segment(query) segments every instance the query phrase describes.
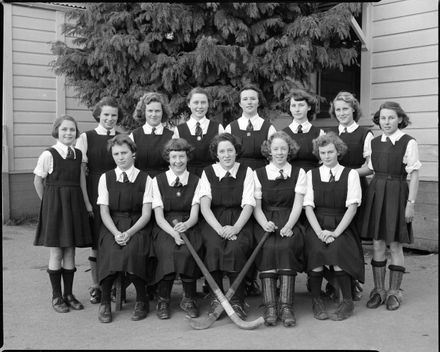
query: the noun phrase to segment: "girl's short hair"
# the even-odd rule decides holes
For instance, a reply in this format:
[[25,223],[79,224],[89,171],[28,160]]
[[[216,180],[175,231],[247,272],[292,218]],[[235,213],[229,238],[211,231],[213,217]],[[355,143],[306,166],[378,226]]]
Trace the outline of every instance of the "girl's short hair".
[[192,156],[192,152],[193,152],[195,148],[190,144],[188,143],[186,139],[182,138],[173,138],[167,142],[163,148],[162,153],[162,158],[168,162],[169,162],[169,155],[171,151],[185,151],[189,160],[190,160]]
[[59,137],[59,132],[58,130],[63,121],[68,120],[66,121],[71,121],[75,124],[76,132],[75,138],[78,138],[80,134],[77,122],[76,121],[72,116],[68,115],[62,115],[55,119],[54,123],[53,123],[51,135],[56,139],[60,138]]
[[319,149],[320,147],[324,147],[330,144],[334,144],[337,152],[339,153],[338,158],[339,159],[344,155],[345,155],[348,149],[348,147],[336,133],[332,131],[331,131],[326,134],[322,135],[318,137],[312,141],[313,147],[313,153],[320,161]]
[[262,107],[263,107],[266,105],[266,101],[262,91],[261,90],[257,85],[253,84],[246,84],[240,89],[239,94],[239,98],[241,101],[241,93],[244,91],[248,90],[252,90],[258,93],[259,106]]
[[209,106],[210,98],[210,97],[206,89],[205,89],[201,87],[196,87],[192,89],[191,90],[188,94],[186,98],[187,105],[188,104],[189,104],[191,99],[194,94],[203,94],[207,97],[208,103]]
[[286,132],[282,131],[278,131],[273,134],[266,140],[262,143],[261,147],[261,151],[262,155],[266,157],[270,161],[272,160],[271,151],[271,146],[274,139],[278,138],[284,140],[288,144],[289,150],[287,159],[289,162],[295,158],[300,148],[297,142],[292,139]]
[[133,113],[133,118],[138,121],[140,120],[144,121],[146,118],[145,111],[147,105],[153,102],[157,102],[161,104],[162,110],[162,117],[161,122],[164,123],[170,118],[171,114],[169,109],[168,102],[166,96],[160,93],[154,92],[148,92],[141,96]]
[[241,157],[242,150],[242,146],[238,138],[233,135],[229,133],[225,132],[215,136],[212,140],[209,146],[210,155],[214,160],[218,160],[217,155],[218,147],[219,143],[225,141],[229,141],[234,147],[237,155],[236,157],[237,159],[240,155]]
[[125,144],[128,146],[132,153],[135,153],[137,149],[135,142],[130,138],[128,134],[124,133],[121,133],[116,135],[112,138],[108,140],[107,145],[107,149],[110,153],[111,151],[113,146],[117,145],[121,146]]
[[306,101],[306,102],[311,109],[307,112],[307,117],[309,121],[313,119],[313,115],[314,115],[316,111],[317,101],[318,103],[317,98],[310,93],[304,90],[300,89],[295,89],[290,91],[286,98],[289,105],[288,105],[290,108],[290,102],[292,98],[296,101]]
[[99,122],[100,120],[100,116],[102,109],[103,106],[109,106],[113,108],[117,108],[118,112],[117,124],[118,123],[123,120],[123,113],[120,106],[115,98],[107,96],[101,99],[94,107],[92,114],[96,121]]
[[379,109],[377,110],[372,119],[374,123],[380,127],[380,122],[379,124],[380,116],[380,111],[383,109],[389,109],[395,111],[398,117],[402,118],[402,121],[398,124],[398,128],[401,129],[405,128],[411,123],[409,117],[402,108],[397,102],[387,101],[380,105]]
[[329,113],[332,118],[336,118],[334,104],[337,101],[343,101],[347,103],[354,109],[353,116],[353,120],[356,122],[360,119],[361,115],[362,115],[359,102],[352,93],[341,91],[336,96],[330,104],[330,106]]

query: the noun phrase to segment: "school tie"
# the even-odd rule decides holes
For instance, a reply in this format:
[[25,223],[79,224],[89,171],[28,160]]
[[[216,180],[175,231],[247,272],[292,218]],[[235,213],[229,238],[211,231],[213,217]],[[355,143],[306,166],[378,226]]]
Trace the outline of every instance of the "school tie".
[[298,134],[303,133],[302,127],[301,123],[299,126],[298,124],[297,132]]
[[125,183],[129,182],[128,177],[126,173],[127,172],[122,172],[123,181],[121,182]]
[[152,130],[152,135],[156,135],[155,131],[156,133],[156,127],[153,127]]
[[182,187],[183,185],[180,181],[179,177],[176,177],[175,182],[173,187],[175,188]]
[[196,123],[195,135],[199,141],[200,141],[203,135],[203,132],[199,122]]
[[391,143],[392,145],[392,143],[389,137],[386,137],[386,143]]
[[280,169],[279,171],[280,175],[276,177],[275,181],[276,180],[284,180],[284,178],[283,169]]
[[72,148],[70,147],[68,147],[68,149],[66,159],[74,159],[74,153]]
[[227,171],[224,176],[225,179],[231,177],[232,177],[229,171]]
[[349,133],[347,131],[347,127],[344,127],[344,129],[341,133],[341,134],[344,133]]
[[253,125],[252,124],[249,118],[248,124],[246,128],[247,133],[248,132],[250,132],[254,131]]
[[331,170],[330,169],[330,174],[329,183],[334,182],[335,182],[335,177]]
[[110,130],[106,130],[108,131],[106,132],[107,136],[110,136]]

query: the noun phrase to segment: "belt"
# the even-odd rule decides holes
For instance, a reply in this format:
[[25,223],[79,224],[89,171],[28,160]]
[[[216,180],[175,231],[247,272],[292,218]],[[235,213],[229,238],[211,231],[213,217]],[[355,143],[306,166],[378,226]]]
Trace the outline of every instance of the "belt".
[[405,180],[406,180],[407,176],[408,175],[395,175],[384,173],[376,173],[375,172],[374,177],[390,179]]

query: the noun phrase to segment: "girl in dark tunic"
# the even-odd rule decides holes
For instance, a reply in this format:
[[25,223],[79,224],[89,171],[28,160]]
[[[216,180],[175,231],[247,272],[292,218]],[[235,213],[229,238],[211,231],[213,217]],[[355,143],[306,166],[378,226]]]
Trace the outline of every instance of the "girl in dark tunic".
[[89,289],[90,297],[90,303],[95,304],[100,303],[101,299],[101,290],[98,282],[96,265],[97,247],[98,238],[101,225],[100,209],[96,202],[98,195],[98,182],[101,175],[105,172],[114,169],[116,165],[111,155],[107,149],[107,141],[116,135],[115,125],[123,119],[122,111],[114,98],[110,97],[103,97],[95,106],[93,110],[93,116],[99,125],[94,129],[81,134],[77,140],[76,147],[81,150],[83,155],[82,166],[85,170],[88,196],[93,208],[92,229],[93,242],[89,259],[91,271],[92,284]]
[[[270,161],[269,165],[255,170],[254,175],[256,206],[254,210],[254,216],[260,226],[255,226],[255,235],[256,241],[260,240],[265,231],[273,232],[264,244],[256,259],[257,268],[260,272],[260,277],[262,284],[265,310],[263,315],[266,326],[275,326],[279,317],[286,327],[295,326],[296,320],[293,309],[296,272],[304,272],[303,239],[303,226],[298,224],[298,220],[302,210],[303,199],[306,189],[306,179],[304,170],[290,164],[287,160],[293,158],[299,147],[284,131],[278,131],[262,144],[262,152]],[[279,277],[280,283],[280,295],[276,298],[276,284]]]
[[[205,250],[204,263],[218,285],[223,291],[223,277],[226,273],[231,283],[234,281],[245,264],[252,249],[252,224],[250,220],[255,202],[253,195],[253,183],[252,170],[235,161],[241,150],[241,145],[235,137],[228,133],[223,133],[214,138],[210,146],[210,151],[213,158],[217,158],[219,162],[205,168],[201,176],[200,195],[201,211],[205,220],[201,225]],[[231,299],[231,305],[241,319],[246,319],[246,313],[244,309],[244,282],[242,282],[236,290],[234,295]],[[211,307],[209,313],[213,312],[220,303],[211,292]]]
[[[34,245],[50,247],[49,263],[47,271],[49,275],[52,288],[52,305],[55,311],[62,313],[68,312],[70,308],[80,310],[85,307],[76,299],[72,293],[73,280],[76,269],[75,264],[75,247],[88,247],[93,243],[88,218],[92,213],[92,208],[87,194],[84,171],[81,167],[82,154],[80,150],[72,148],[79,133],[77,124],[73,117],[65,115],[55,119],[52,130],[52,136],[57,139],[57,143],[40,155],[35,170],[34,185],[41,202],[39,218]],[[64,284],[64,294],[61,289],[61,276]]]
[[[371,141],[374,137],[371,131],[357,124],[361,116],[361,112],[359,102],[351,93],[342,91],[338,93],[331,104],[329,112],[331,117],[337,119],[339,123],[333,130],[348,147],[346,154],[339,159],[339,163],[344,166],[354,169],[359,173],[362,190],[362,198],[365,199],[368,182],[366,177],[372,173],[367,164],[371,155]],[[359,206],[354,219],[354,223],[360,240],[360,235],[363,217],[363,209],[366,202],[362,202],[361,206]],[[354,281],[352,285],[353,299],[357,301],[361,299],[361,293],[359,290],[360,284]]]
[[164,172],[168,169],[168,163],[162,157],[161,153],[165,145],[173,136],[173,132],[164,126],[170,115],[169,109],[164,96],[160,93],[151,92],[144,94],[140,99],[132,116],[137,120],[145,121],[144,125],[134,130],[130,135],[136,144],[137,148],[135,163],[135,167],[148,173],[150,177],[154,177],[158,174]]
[[[367,308],[376,308],[385,302],[387,310],[395,310],[399,308],[403,297],[400,287],[405,270],[402,243],[413,243],[412,222],[414,218],[414,206],[418,189],[420,163],[417,143],[414,138],[400,131],[409,124],[409,118],[399,104],[395,102],[384,102],[374,115],[373,122],[381,127],[383,134],[373,139],[371,143],[372,153],[369,168],[374,171],[374,176],[368,188],[365,203],[365,219],[362,229],[362,237],[373,239],[374,252],[371,263],[373,270],[374,286],[367,304]],[[389,290],[385,291],[386,259],[386,249],[389,245],[391,256]],[[410,176],[409,187],[407,181],[408,173]]]
[[351,288],[351,278],[364,282],[364,263],[361,255],[360,244],[356,235],[353,219],[362,196],[359,178],[359,174],[354,170],[344,167],[338,163],[338,158],[343,156],[348,148],[333,131],[313,141],[315,155],[321,159],[323,166],[307,171],[307,190],[304,200],[304,206],[309,224],[306,229],[305,246],[307,261],[307,269],[310,273],[310,284],[313,302],[314,317],[320,320],[327,319],[329,315],[320,296],[324,265],[332,268],[337,281],[342,292],[343,299],[334,313],[329,316],[333,320],[343,320],[351,316],[354,310]]
[[[180,233],[185,232],[194,249],[201,254],[202,241],[198,224],[199,202],[198,189],[199,177],[187,171],[187,163],[193,148],[186,140],[180,138],[170,140],[165,146],[162,154],[165,160],[169,161],[170,168],[167,172],[157,175],[153,180],[153,206],[156,222],[153,232],[155,254],[158,259],[154,282],[158,284],[158,292],[157,315],[159,319],[168,319],[170,315],[170,299],[172,287],[177,274],[179,275],[183,286],[183,296],[179,306],[192,318],[198,317],[199,313],[196,301],[196,281],[201,274],[195,261],[181,237]],[[177,220],[177,224],[173,224],[173,220]]]
[[224,129],[222,125],[215,121],[211,121],[205,117],[209,106],[209,100],[207,91],[199,86],[191,90],[187,97],[187,102],[188,106],[191,111],[191,115],[188,121],[175,127],[173,138],[183,138],[189,142],[194,148],[191,159],[188,164],[188,171],[200,177],[203,169],[214,161],[211,156],[209,150],[209,146],[211,141],[216,135],[224,132]]
[[108,147],[117,166],[114,170],[108,171],[100,177],[98,187],[98,198],[97,202],[100,206],[102,222],[98,245],[98,276],[102,291],[102,295],[98,318],[102,323],[108,323],[112,321],[111,304],[111,288],[118,272],[126,272],[129,279],[134,285],[136,290],[136,300],[131,320],[137,321],[146,318],[148,310],[148,301],[146,297],[145,284],[149,280],[147,268],[149,264],[150,251],[151,223],[149,223],[151,215],[151,179],[146,173],[134,167],[134,155],[136,151],[136,144],[125,134],[118,134],[109,141]]

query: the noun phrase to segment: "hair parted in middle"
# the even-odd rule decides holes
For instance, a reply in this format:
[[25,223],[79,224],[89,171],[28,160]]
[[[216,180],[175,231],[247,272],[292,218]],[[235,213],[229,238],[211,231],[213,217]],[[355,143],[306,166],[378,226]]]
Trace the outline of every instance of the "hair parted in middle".
[[234,146],[236,153],[236,158],[240,157],[242,153],[242,146],[238,138],[233,135],[229,133],[225,132],[215,136],[212,140],[209,146],[209,151],[211,156],[214,160],[218,160],[217,155],[218,147],[219,143],[224,141],[228,141]]
[[270,161],[272,160],[271,151],[271,147],[273,140],[278,138],[284,140],[288,144],[289,150],[287,161],[292,161],[296,156],[300,148],[299,144],[290,137],[286,132],[282,131],[277,131],[271,135],[268,139],[263,142],[261,146],[261,151],[262,155],[266,157]]
[[324,147],[330,144],[334,144],[338,155],[338,160],[347,153],[348,147],[336,133],[332,131],[318,137],[312,141],[313,147],[313,153],[320,161],[319,148]]
[[258,93],[259,108],[260,107],[264,107],[266,104],[266,100],[264,96],[262,90],[255,84],[249,83],[247,84],[246,84],[240,89],[239,94],[239,100],[241,100],[241,93],[244,91],[248,90],[252,90]]
[[191,90],[188,94],[186,98],[186,103],[189,104],[191,99],[194,94],[202,94],[206,96],[208,101],[208,105],[209,105],[210,99],[210,97],[206,89],[205,89],[201,87],[196,87],[192,89]]
[[336,119],[334,104],[337,101],[343,101],[347,103],[354,109],[353,116],[353,120],[356,122],[360,119],[361,115],[362,115],[359,102],[352,93],[351,93],[344,91],[340,91],[336,96],[330,104],[329,113],[331,117]]
[[135,142],[130,138],[128,134],[124,133],[119,133],[121,134],[117,134],[112,138],[107,141],[107,149],[110,153],[111,151],[113,146],[117,145],[121,146],[125,144],[126,145],[128,146],[132,153],[135,153],[137,149]]
[[105,96],[95,105],[92,114],[96,121],[99,122],[100,120],[100,116],[102,109],[103,106],[108,106],[113,108],[117,108],[118,112],[117,124],[121,122],[123,118],[123,114],[122,110],[120,106],[115,98],[109,96]]
[[162,110],[162,117],[161,122],[164,123],[171,117],[171,113],[168,105],[168,101],[165,95],[157,92],[147,92],[139,98],[139,100],[133,113],[133,119],[140,121],[144,121],[146,118],[145,111],[147,105],[153,102],[157,102],[161,104]]
[[314,115],[316,111],[316,107],[318,102],[317,98],[310,93],[302,89],[294,89],[290,91],[286,97],[289,111],[290,109],[290,103],[292,98],[296,101],[305,101],[311,109],[307,112],[307,118],[309,121],[312,120]]
[[162,155],[163,159],[169,162],[169,156],[170,152],[175,151],[182,151],[186,152],[188,159],[189,160],[190,160],[192,156],[192,152],[193,152],[195,148],[183,138],[172,138],[165,144],[162,151]]

